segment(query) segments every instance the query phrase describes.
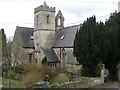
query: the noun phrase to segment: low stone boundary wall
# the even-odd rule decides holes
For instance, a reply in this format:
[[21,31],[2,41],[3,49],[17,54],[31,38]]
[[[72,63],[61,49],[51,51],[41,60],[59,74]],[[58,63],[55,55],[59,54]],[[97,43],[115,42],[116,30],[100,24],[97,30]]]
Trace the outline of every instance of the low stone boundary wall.
[[101,79],[99,78],[95,79],[86,81],[74,81],[66,82],[62,84],[60,84],[49,86],[52,88],[76,88],[74,87],[79,88],[87,88],[92,87],[96,85],[101,85],[102,83],[101,84]]

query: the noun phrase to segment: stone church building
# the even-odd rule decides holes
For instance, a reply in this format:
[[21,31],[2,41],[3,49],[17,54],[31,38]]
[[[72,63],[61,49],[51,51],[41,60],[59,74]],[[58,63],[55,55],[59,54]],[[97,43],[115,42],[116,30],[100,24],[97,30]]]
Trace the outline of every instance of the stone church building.
[[16,29],[14,36],[12,47],[12,60],[15,61],[16,61],[22,64],[34,62],[35,63],[41,63],[44,57],[48,58],[47,59],[47,62],[51,64],[49,65],[55,66],[59,64],[59,63],[72,64],[78,64],[78,63],[75,59],[74,55],[73,54],[73,45],[76,32],[76,31],[80,29],[80,25],[77,25],[68,27],[64,27],[64,21],[65,19],[60,10],[58,12],[56,16],[55,14],[56,12],[55,7],[49,7],[44,1],[44,4],[34,9],[34,28],[22,27],[17,26]]

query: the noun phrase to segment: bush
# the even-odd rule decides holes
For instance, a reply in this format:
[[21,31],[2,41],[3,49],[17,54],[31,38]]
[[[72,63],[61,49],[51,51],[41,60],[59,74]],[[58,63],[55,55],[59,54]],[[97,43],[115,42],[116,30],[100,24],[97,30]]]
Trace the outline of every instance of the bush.
[[100,74],[100,67],[96,66],[92,66],[86,67],[88,66],[82,66],[82,70],[81,73],[82,71],[82,76],[93,77],[98,77]]
[[57,74],[57,75],[50,79],[50,82],[54,84],[60,84],[66,82],[68,82],[70,79],[68,75],[66,74],[64,74],[60,73],[62,74]]
[[46,75],[53,76],[50,74],[54,73],[51,67],[47,65],[43,65],[45,66],[41,65],[41,66],[38,64],[28,64],[30,65],[26,65],[23,77],[21,81],[23,85],[29,87],[34,85],[36,83],[34,82],[45,81],[46,78],[45,77]]
[[18,65],[12,66],[10,63],[6,62],[8,63],[3,63],[2,66],[2,76],[5,78],[13,79],[18,80],[20,80],[20,77],[24,70],[24,65]]
[[47,58],[45,56],[42,60],[42,64],[47,64]]
[[[68,81],[68,79],[67,75],[59,75],[60,73],[64,73],[65,71],[65,69],[59,67],[59,66],[55,68],[49,67],[51,66],[44,64],[45,65],[40,64],[42,65],[38,64],[29,64],[25,66],[25,68],[22,79],[21,81],[24,86],[29,87],[33,86],[35,83],[35,82],[46,81],[46,75],[50,76],[49,77],[49,81],[52,81],[50,80],[54,81],[53,79],[55,78],[55,82],[59,82],[57,83],[61,82]],[[58,76],[59,77],[61,78],[58,78],[58,81],[56,81]],[[63,78],[59,76],[65,76]]]

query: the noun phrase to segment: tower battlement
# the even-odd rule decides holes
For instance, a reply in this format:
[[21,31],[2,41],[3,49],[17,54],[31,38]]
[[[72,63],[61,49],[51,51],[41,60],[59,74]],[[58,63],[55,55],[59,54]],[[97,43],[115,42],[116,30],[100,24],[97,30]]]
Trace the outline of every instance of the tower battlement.
[[38,6],[38,7],[34,9],[34,13],[36,13],[40,11],[44,11],[55,12],[55,7],[52,7],[42,5]]

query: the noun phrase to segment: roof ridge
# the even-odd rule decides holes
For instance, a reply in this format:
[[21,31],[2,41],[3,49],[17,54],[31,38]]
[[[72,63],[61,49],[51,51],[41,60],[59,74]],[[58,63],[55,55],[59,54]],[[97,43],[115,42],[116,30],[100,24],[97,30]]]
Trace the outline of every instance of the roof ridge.
[[26,27],[16,26],[18,28],[26,28],[35,29],[31,27]]
[[62,28],[64,29],[77,26],[80,26],[80,23],[79,25],[75,25],[69,26]]

